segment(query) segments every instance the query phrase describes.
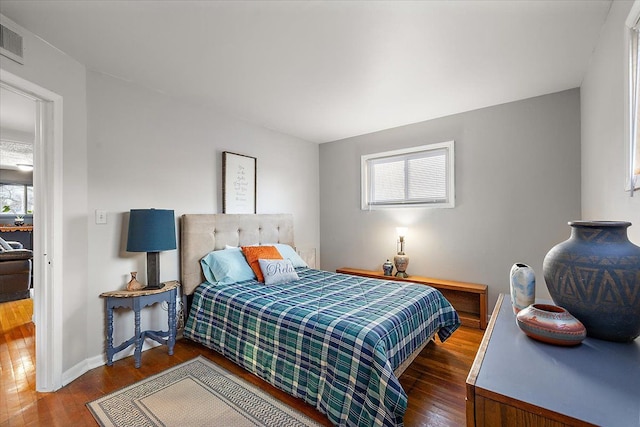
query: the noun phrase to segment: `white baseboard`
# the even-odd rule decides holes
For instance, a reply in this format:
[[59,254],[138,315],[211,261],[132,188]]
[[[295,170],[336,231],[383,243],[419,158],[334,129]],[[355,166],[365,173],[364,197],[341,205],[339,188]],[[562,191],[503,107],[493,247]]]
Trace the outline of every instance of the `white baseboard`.
[[87,360],[85,359],[72,367],[68,370],[63,372],[62,377],[62,386],[65,386],[71,382],[85,373],[89,370]]
[[[98,367],[106,365],[107,359],[105,352],[100,354],[86,359],[78,363],[68,370],[63,372],[62,379],[62,385],[65,386],[89,371]],[[135,347],[132,346],[116,354],[113,359],[114,362],[134,355]],[[161,344],[151,340],[150,342],[145,341],[142,350],[143,352],[154,347],[161,345]]]

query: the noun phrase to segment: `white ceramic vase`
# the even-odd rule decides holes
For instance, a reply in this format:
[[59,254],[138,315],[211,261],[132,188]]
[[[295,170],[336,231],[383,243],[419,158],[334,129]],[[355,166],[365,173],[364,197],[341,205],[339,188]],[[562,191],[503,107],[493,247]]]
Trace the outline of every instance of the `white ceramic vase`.
[[515,314],[527,307],[535,302],[535,274],[533,269],[528,265],[521,263],[516,263],[511,267],[510,274],[510,291],[513,310]]

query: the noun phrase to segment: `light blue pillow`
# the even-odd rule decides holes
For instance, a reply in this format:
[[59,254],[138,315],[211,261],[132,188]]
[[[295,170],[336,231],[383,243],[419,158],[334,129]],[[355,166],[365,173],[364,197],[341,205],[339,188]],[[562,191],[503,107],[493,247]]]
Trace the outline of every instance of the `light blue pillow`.
[[213,283],[218,282],[224,284],[229,284],[251,279],[255,279],[255,275],[246,260],[240,248],[233,248],[229,249],[221,250],[211,252],[201,259],[200,263],[205,277],[208,282]]
[[285,260],[290,260],[294,268],[303,267],[308,268],[307,264],[291,246],[284,244],[277,243],[275,244],[266,244],[264,245],[275,246],[278,251]]
[[280,260],[264,259],[259,259],[258,261],[265,280],[265,285],[277,284],[290,282],[296,280],[300,280],[291,261],[287,259]]

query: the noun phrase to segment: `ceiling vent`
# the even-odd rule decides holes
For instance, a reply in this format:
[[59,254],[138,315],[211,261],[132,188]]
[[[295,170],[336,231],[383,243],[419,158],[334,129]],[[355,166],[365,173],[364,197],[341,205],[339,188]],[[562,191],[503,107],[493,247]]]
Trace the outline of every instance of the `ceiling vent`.
[[23,38],[21,35],[4,25],[0,23],[0,54],[21,64],[24,64],[23,55]]

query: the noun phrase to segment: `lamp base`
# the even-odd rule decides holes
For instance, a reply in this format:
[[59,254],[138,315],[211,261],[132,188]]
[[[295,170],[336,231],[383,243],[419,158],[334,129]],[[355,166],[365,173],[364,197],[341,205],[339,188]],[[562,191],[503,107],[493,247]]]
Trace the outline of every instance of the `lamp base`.
[[163,288],[163,284],[160,282],[159,265],[159,252],[147,252],[147,285],[144,289],[154,290]]
[[409,257],[403,253],[401,254],[397,254],[394,258],[394,262],[397,272],[394,277],[406,278],[410,276],[406,272],[409,262]]

